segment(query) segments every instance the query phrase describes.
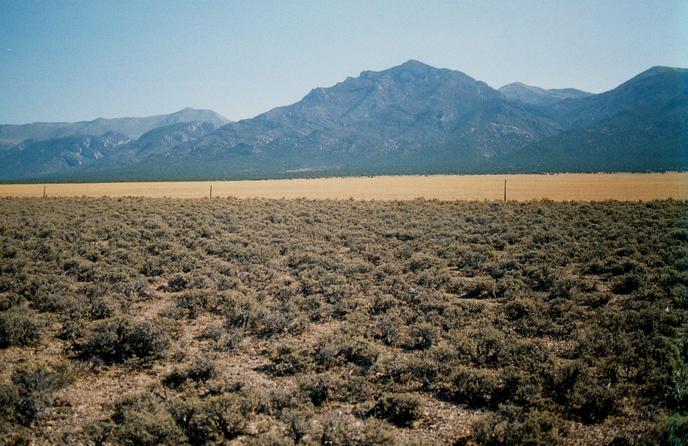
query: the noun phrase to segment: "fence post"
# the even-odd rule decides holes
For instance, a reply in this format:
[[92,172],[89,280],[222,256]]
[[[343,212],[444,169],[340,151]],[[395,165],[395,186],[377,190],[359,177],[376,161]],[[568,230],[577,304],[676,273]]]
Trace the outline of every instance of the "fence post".
[[46,185],[44,185],[43,194],[43,198],[46,198]]
[[210,185],[210,191],[209,196],[211,200],[212,198],[212,185]]
[[507,200],[507,181],[505,178],[504,183],[504,192],[503,199],[505,203]]

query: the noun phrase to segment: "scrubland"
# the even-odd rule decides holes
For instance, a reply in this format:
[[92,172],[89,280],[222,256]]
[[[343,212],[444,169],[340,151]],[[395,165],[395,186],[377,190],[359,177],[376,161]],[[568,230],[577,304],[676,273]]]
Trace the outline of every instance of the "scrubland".
[[671,200],[644,202],[507,202],[248,200],[228,199],[52,198],[44,199],[0,199],[0,444],[238,444],[263,445],[520,444],[685,445],[688,431],[688,202]]

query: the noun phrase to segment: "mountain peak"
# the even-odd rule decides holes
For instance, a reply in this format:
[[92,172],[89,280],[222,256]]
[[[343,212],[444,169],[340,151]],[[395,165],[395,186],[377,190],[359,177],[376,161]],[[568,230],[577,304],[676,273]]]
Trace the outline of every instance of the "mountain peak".
[[429,72],[439,71],[440,69],[436,68],[417,60],[413,59],[410,59],[405,62],[397,66],[388,69],[383,71],[396,72],[408,72],[414,74],[425,74]]
[[410,59],[400,65],[399,66],[399,67],[410,68],[420,68],[427,69],[429,68],[436,69],[436,68],[415,59]]
[[684,68],[677,67],[661,66],[654,66],[637,75],[630,80],[645,78],[658,75],[669,74],[688,74],[688,69]]

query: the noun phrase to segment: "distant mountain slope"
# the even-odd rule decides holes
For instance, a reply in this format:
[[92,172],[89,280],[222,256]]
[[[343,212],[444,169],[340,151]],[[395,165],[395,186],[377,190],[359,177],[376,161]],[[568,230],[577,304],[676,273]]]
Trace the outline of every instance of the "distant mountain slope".
[[28,140],[0,153],[0,178],[21,179],[27,177],[35,177],[60,172],[64,172],[80,167],[84,167],[105,157],[120,146],[127,143],[131,140],[125,135],[113,133],[107,133],[101,136],[83,135],[70,136],[43,141]]
[[558,89],[545,89],[516,82],[504,86],[499,88],[499,92],[509,101],[525,104],[541,106],[546,105],[550,105],[558,101],[565,99],[575,99],[593,95],[591,93],[572,88]]
[[159,161],[170,164],[188,159],[195,161],[227,161],[227,165],[245,165],[249,157],[287,169],[294,167],[306,168],[321,164],[331,166],[375,164],[381,166],[397,165],[402,162],[415,163],[430,159],[444,159],[477,161],[507,153],[559,130],[557,122],[533,114],[504,100],[499,92],[461,72],[436,68],[411,60],[397,67],[379,72],[366,71],[356,78],[350,78],[332,87],[314,89],[300,101],[292,105],[275,109],[251,119],[228,124],[206,137],[189,144],[185,143]]
[[79,135],[40,141],[28,140],[0,153],[0,178],[24,179],[28,177],[59,174],[65,175],[94,168],[101,169],[114,168],[143,161],[152,155],[173,148],[181,143],[190,141],[206,135],[219,128],[216,124],[209,122],[191,122],[187,123],[179,123],[153,129],[146,133],[136,140],[132,140],[126,136],[110,132],[101,136]]
[[99,118],[92,121],[87,121],[71,123],[37,123],[17,125],[0,125],[0,144],[7,145],[13,145],[29,139],[36,141],[58,138],[75,135],[83,135],[100,136],[109,132],[122,134],[131,138],[136,138],[154,128],[180,123],[200,121],[210,122],[219,126],[228,123],[227,119],[210,110],[199,110],[187,108],[170,114],[136,118],[119,118],[109,119]]
[[612,90],[599,94],[577,99],[567,99],[553,104],[547,113],[552,119],[556,119],[564,128],[582,128],[594,125],[627,110],[646,110],[668,104],[673,101],[683,102],[688,100],[688,69],[664,67],[653,67],[625,82]]
[[253,118],[218,126],[217,121],[167,124],[160,118],[155,123],[161,125],[134,139],[123,134],[115,138],[110,134],[85,138],[30,141],[0,151],[0,180],[171,180],[225,178],[256,178],[341,175],[574,171],[626,171],[688,169],[688,69],[654,67],[609,91],[593,95],[573,89],[546,90],[513,83],[499,91],[456,70],[438,69],[413,60],[380,72],[367,71],[328,88],[316,88],[295,104],[276,108]]
[[628,109],[607,120],[589,127],[571,130],[546,138],[510,155],[504,159],[504,164],[516,170],[551,171],[638,171],[661,170],[688,170],[688,101],[675,100],[666,105],[645,107],[640,109]]
[[179,123],[153,129],[145,133],[138,139],[127,144],[117,151],[111,153],[105,158],[101,164],[105,167],[110,167],[142,161],[150,157],[169,151],[174,148],[183,143],[194,141],[213,132],[220,127],[212,122],[201,122],[197,121]]

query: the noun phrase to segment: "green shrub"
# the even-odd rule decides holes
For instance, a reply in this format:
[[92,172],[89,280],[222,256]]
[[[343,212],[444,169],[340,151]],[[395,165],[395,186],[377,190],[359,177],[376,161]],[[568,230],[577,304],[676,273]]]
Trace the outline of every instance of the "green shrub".
[[688,415],[684,415],[677,413],[666,418],[662,426],[661,439],[661,444],[668,446],[682,446],[688,444]]

